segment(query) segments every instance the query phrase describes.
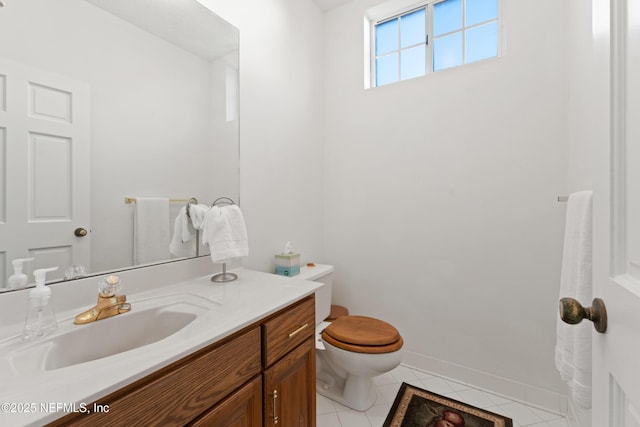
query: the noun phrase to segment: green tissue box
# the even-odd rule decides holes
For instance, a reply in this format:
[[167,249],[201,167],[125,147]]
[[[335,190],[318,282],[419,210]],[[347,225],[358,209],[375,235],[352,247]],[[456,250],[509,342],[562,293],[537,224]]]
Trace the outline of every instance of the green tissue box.
[[290,253],[292,254],[281,254],[275,255],[276,266],[275,271],[276,274],[286,276],[294,276],[300,274],[300,254]]

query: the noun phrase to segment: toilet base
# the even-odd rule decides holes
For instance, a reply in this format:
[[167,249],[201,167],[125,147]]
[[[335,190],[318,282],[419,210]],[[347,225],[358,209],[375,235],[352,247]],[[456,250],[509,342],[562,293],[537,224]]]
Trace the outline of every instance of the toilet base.
[[348,375],[347,379],[345,380],[332,377],[325,381],[319,376],[316,382],[316,389],[317,393],[357,411],[365,411],[373,406],[377,398],[373,385],[372,378],[357,377],[353,375]]

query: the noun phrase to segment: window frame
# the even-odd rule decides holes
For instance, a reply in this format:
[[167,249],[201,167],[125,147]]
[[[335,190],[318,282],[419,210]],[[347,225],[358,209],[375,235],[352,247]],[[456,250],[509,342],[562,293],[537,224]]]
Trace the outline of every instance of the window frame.
[[[368,59],[367,76],[365,76],[365,88],[374,88],[426,76],[435,73],[463,66],[498,58],[502,56],[504,51],[503,45],[502,0],[497,0],[497,16],[495,20],[497,27],[497,51],[495,56],[466,63],[466,31],[475,28],[494,22],[494,19],[466,26],[466,4],[467,0],[463,0],[462,25],[460,29],[441,34],[436,37],[433,34],[434,27],[433,18],[435,5],[448,0],[429,0],[410,4],[405,7],[395,9],[395,13],[388,13],[381,16],[367,18],[368,28]],[[377,79],[377,69],[376,60],[380,57],[376,55],[376,26],[402,17],[421,9],[425,9],[425,27],[426,31],[425,40],[425,71],[423,75],[401,79],[401,51],[409,48],[400,47],[400,38],[398,34],[398,50],[379,56],[382,57],[394,53],[398,53],[398,80],[378,86],[376,83]],[[462,64],[434,70],[434,63],[433,52],[435,40],[458,32],[462,35]],[[401,25],[398,25],[398,32],[401,32]]]

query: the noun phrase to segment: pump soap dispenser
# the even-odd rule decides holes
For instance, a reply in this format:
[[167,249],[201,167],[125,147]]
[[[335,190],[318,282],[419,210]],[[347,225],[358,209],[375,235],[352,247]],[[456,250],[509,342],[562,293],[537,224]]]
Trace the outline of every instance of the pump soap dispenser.
[[23,332],[23,339],[28,340],[45,335],[53,331],[57,328],[57,324],[51,298],[51,290],[45,286],[46,277],[46,273],[57,270],[58,266],[49,268],[35,270],[34,273],[36,287],[29,292],[27,314]]
[[24,258],[22,259],[14,259],[12,262],[14,274],[8,278],[8,289],[14,290],[19,289],[26,287],[28,278],[26,274],[23,273],[23,262],[34,261],[34,258]]

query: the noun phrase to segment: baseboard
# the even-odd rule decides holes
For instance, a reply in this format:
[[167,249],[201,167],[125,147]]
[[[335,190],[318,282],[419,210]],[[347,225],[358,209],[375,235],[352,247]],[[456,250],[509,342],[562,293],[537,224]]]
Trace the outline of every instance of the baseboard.
[[568,414],[568,397],[562,394],[523,383],[476,370],[470,368],[409,351],[405,351],[403,365],[428,372],[456,382],[464,383],[485,391],[547,411],[564,416]]
[[567,418],[568,426],[571,427],[591,427],[591,410],[586,410],[579,407],[575,405],[571,399],[569,399]]

